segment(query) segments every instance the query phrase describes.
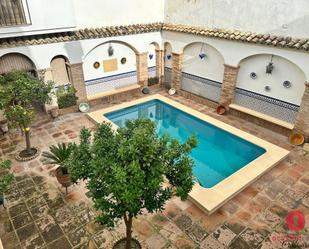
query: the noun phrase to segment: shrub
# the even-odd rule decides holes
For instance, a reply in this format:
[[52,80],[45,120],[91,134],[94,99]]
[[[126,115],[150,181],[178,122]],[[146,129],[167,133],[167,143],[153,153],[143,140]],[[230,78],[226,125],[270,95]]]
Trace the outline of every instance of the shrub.
[[159,83],[159,78],[157,77],[151,77],[149,78],[148,79],[148,85],[151,86]]
[[74,87],[70,86],[60,86],[57,90],[56,94],[58,102],[58,104],[60,109],[68,107],[75,105],[78,98],[76,96],[76,91]]

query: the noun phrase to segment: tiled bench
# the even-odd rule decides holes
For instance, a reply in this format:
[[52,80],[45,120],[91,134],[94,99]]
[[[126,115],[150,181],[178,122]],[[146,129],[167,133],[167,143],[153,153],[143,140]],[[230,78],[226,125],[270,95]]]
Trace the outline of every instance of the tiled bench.
[[245,119],[266,128],[273,130],[277,132],[289,136],[295,125],[287,122],[273,117],[253,110],[236,104],[230,104],[229,106],[231,114]]
[[107,91],[93,95],[87,97],[87,98],[89,101],[93,101],[99,99],[106,98],[104,97],[109,97],[115,95],[120,94],[131,91],[136,90],[140,88],[140,85],[136,84],[132,84],[132,85],[127,86],[116,89],[115,89],[108,91]]

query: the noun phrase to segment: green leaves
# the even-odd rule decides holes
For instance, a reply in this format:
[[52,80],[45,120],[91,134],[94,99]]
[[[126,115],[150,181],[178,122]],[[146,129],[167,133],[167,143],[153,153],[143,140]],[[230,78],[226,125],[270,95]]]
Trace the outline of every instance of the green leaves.
[[176,188],[176,194],[185,199],[193,186],[193,181],[192,170],[193,162],[188,155],[196,145],[196,140],[193,136],[186,143],[181,144],[176,140],[171,139],[167,137],[159,137],[156,133],[156,128],[154,123],[147,119],[139,119],[132,121],[128,121],[125,127],[121,128],[114,132],[109,123],[101,123],[92,137],[90,130],[82,129],[80,136],[80,145],[76,145],[73,150],[70,160],[67,161],[67,165],[74,181],[85,180],[94,202],[95,207],[99,210],[101,214],[97,219],[106,225],[110,226],[114,225],[117,220],[122,218],[127,215],[131,217],[135,217],[141,213],[142,209],[146,208],[150,212],[155,212],[163,209],[166,201],[172,197],[172,189],[165,184],[166,179],[169,179],[171,184]]
[[76,94],[76,90],[71,86],[63,87],[65,86],[61,86],[57,89],[56,94],[57,98],[59,107],[60,109],[76,105],[76,100],[78,99],[75,94]]
[[0,194],[1,194],[7,191],[9,187],[9,186],[13,181],[14,180],[13,173],[12,175],[9,171],[11,168],[11,161],[7,160],[0,163]]
[[47,159],[46,163],[51,164],[55,164],[65,168],[65,164],[66,162],[69,158],[72,152],[74,146],[75,145],[71,143],[65,144],[67,143],[58,143],[57,146],[53,145],[49,147],[49,151],[48,152],[44,152],[43,151],[42,156]]
[[35,113],[34,113],[33,109],[24,107],[19,105],[15,105],[17,106],[10,106],[6,111],[4,114],[7,119],[13,126],[18,127],[18,126],[24,129],[28,128],[30,126],[33,121],[35,117]]
[[33,103],[43,104],[48,102],[50,99],[49,94],[52,88],[52,83],[50,82],[46,83],[41,80],[28,75],[26,72],[18,71],[13,71],[5,75],[0,78],[0,108],[6,108],[13,105],[20,105],[24,107],[32,106]]

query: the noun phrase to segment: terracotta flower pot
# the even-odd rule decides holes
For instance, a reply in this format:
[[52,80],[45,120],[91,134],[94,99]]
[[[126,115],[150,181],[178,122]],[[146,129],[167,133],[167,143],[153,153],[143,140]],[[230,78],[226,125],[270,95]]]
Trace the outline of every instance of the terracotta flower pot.
[[226,113],[226,108],[224,106],[220,105],[219,105],[216,110],[217,114],[222,115]]
[[59,109],[58,108],[54,108],[50,110],[50,111],[52,118],[57,118],[59,115]]
[[298,146],[303,144],[304,142],[304,136],[301,134],[300,134],[294,133],[296,134],[292,134],[289,138],[289,142],[293,145],[294,145]]
[[58,181],[62,186],[66,188],[70,186],[71,184],[70,175],[68,174],[63,174],[62,168],[60,167],[58,167],[56,171],[56,177]]
[[4,133],[8,132],[8,122],[5,120],[4,120],[0,122],[0,128]]

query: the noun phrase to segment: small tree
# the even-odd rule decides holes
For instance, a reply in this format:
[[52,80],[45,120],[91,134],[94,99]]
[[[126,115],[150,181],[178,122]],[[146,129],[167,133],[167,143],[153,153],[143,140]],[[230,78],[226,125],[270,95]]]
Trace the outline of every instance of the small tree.
[[[194,137],[190,137],[184,144],[180,144],[177,140],[164,136],[159,137],[156,133],[156,128],[154,123],[147,119],[139,119],[134,121],[127,121],[125,128],[119,128],[116,133],[112,129],[110,124],[106,123],[101,124],[92,137],[90,131],[86,129],[82,129],[80,136],[80,145],[76,146],[68,163],[68,166],[73,182],[80,180],[87,180],[87,186],[93,199],[95,208],[101,212],[98,218],[98,221],[108,226],[114,226],[117,220],[123,218],[126,226],[126,248],[131,249],[132,224],[133,218],[140,214],[144,208],[150,212],[163,211],[165,202],[172,197],[172,187],[174,187],[176,195],[184,199],[187,197],[193,186],[194,180],[192,173],[193,162],[189,155],[191,151],[196,145],[197,141]],[[170,187],[164,187],[163,183],[169,179]]]
[[3,109],[5,116],[11,125],[15,126],[20,127],[25,134],[26,144],[26,148],[24,152],[25,156],[31,156],[32,154],[30,140],[30,127],[35,118],[35,113],[33,108],[35,103],[36,104],[42,105],[51,100],[49,94],[52,88],[52,83],[46,83],[42,80],[33,77],[29,75],[25,72],[19,71],[14,71],[0,77],[0,109]]

